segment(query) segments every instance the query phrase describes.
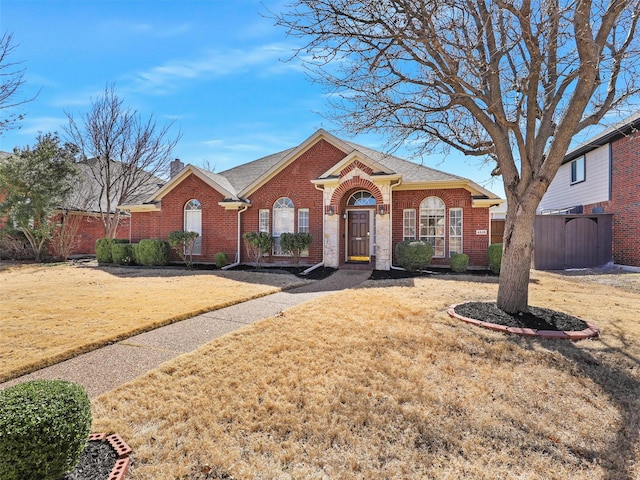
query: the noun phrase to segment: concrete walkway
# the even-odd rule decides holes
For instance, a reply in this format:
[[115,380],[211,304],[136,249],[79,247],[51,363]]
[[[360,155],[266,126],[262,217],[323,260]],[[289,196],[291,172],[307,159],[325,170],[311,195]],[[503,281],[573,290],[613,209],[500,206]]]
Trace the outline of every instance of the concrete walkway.
[[271,317],[289,308],[336,291],[354,287],[365,281],[370,275],[371,271],[353,270],[339,270],[328,278],[294,289],[269,295],[203,314],[123,340],[1,384],[0,389],[29,380],[44,379],[63,379],[83,384],[91,398],[108,391],[137,377],[177,356],[194,350],[207,342],[262,319]]

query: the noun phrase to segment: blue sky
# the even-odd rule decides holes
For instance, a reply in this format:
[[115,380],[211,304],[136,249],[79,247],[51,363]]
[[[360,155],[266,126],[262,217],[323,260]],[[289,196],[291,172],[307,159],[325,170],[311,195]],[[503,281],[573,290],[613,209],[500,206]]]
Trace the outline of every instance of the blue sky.
[[[34,145],[37,132],[59,131],[67,122],[65,111],[77,116],[89,110],[90,102],[102,93],[107,83],[113,83],[126,104],[140,112],[145,118],[152,115],[161,123],[174,121],[174,132],[182,132],[182,138],[174,151],[174,156],[184,161],[220,171],[296,145],[321,128],[369,147],[384,150],[386,138],[374,135],[350,137],[325,117],[328,107],[322,88],[309,80],[305,71],[296,62],[287,62],[299,40],[290,38],[264,14],[280,11],[287,1],[219,0],[148,1],[143,0],[81,1],[57,0],[0,0],[0,29],[12,33],[17,46],[13,59],[22,61],[26,71],[25,97],[40,92],[36,100],[23,107],[27,115],[19,130],[4,131],[0,138],[0,150],[10,151],[16,146]],[[451,154],[447,157],[436,154],[429,157],[413,159],[428,166],[470,178],[502,196],[502,184],[491,180],[489,167],[481,168],[481,160]],[[410,159],[408,153],[399,150],[398,155]]]
[[[174,121],[174,133],[180,131],[183,135],[173,155],[189,163],[220,171],[296,145],[321,128],[369,147],[384,150],[386,138],[374,135],[350,137],[325,117],[328,107],[322,88],[311,81],[297,62],[288,60],[300,40],[290,38],[265,15],[282,10],[287,2],[243,0],[110,0],[0,0],[0,30],[13,33],[17,46],[12,60],[22,60],[26,71],[25,97],[39,93],[36,99],[22,108],[27,115],[20,128],[1,133],[0,150],[10,151],[16,146],[34,145],[37,132],[59,131],[67,122],[65,111],[77,116],[89,110],[91,100],[101,95],[107,84],[112,84],[128,106],[139,111],[145,119],[153,115],[160,124]],[[445,157],[438,153],[422,158],[411,158],[407,152],[400,150],[396,154],[432,167],[470,178],[503,197],[502,183],[489,175],[492,167],[475,158],[466,158],[454,152]]]

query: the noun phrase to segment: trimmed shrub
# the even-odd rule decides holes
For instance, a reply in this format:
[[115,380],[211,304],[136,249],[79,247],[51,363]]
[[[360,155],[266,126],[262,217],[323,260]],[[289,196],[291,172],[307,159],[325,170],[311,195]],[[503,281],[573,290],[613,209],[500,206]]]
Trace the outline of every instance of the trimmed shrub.
[[424,269],[428,266],[432,259],[433,255],[433,247],[428,242],[420,241],[403,241],[396,244],[395,252],[398,264],[407,270],[413,272]]
[[96,249],[96,257],[99,265],[103,265],[112,263],[112,245],[117,244],[130,243],[125,239],[120,239],[102,238],[96,240],[95,251]]
[[294,259],[294,263],[297,268],[299,266],[301,254],[310,247],[312,240],[311,234],[302,232],[296,233],[282,233],[280,239],[280,245],[283,252],[292,255]]
[[217,252],[215,255],[215,263],[217,268],[221,268],[227,265],[228,263],[228,257],[226,253],[224,252]]
[[170,257],[171,248],[168,242],[163,240],[142,239],[139,243],[137,248],[136,261],[139,264],[145,266],[163,266],[168,265]]
[[92,422],[90,402],[84,387],[75,383],[59,380],[37,380],[16,385],[0,391],[0,477],[4,480],[40,479],[45,480],[57,480],[76,466],[83,450],[87,444]]
[[111,248],[112,262],[118,265],[130,265],[134,263],[134,259],[133,248],[132,244],[126,243],[114,243]]
[[187,266],[189,268],[191,268],[193,261],[193,250],[199,234],[198,232],[190,231],[181,231],[173,231],[168,234],[168,240],[169,244],[176,252]]
[[253,259],[254,259],[256,268],[260,267],[263,256],[270,251],[274,244],[274,238],[269,232],[246,232],[243,236],[248,245],[249,252]]
[[502,254],[503,243],[497,243],[489,245],[488,250],[488,257],[490,270],[495,274],[500,275]]
[[133,263],[139,265],[140,265],[139,258],[139,243],[133,243],[131,244],[132,248],[132,255]]
[[462,273],[467,271],[469,258],[466,254],[457,253],[452,255],[450,259],[450,264],[452,272]]

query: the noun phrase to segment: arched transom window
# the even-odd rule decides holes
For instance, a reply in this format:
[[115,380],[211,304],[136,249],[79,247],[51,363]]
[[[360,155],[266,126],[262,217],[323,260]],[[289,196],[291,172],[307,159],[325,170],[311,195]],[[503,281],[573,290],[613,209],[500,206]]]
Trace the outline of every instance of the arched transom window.
[[194,245],[193,252],[194,255],[202,255],[202,207],[200,202],[196,199],[191,199],[185,204],[184,211],[184,230],[197,232],[199,235]]
[[347,205],[350,206],[372,206],[376,205],[376,200],[370,192],[362,190],[363,191],[358,191],[353,194],[348,200]]
[[274,255],[283,255],[280,244],[280,235],[283,233],[293,233],[295,230],[295,211],[293,201],[289,198],[285,197],[281,197],[273,204],[273,226],[274,248]]
[[438,197],[432,196],[423,200],[420,205],[420,230],[419,228],[420,239],[428,242],[433,246],[434,252],[434,257],[445,257],[445,234],[446,230],[445,215],[445,204],[443,200]]

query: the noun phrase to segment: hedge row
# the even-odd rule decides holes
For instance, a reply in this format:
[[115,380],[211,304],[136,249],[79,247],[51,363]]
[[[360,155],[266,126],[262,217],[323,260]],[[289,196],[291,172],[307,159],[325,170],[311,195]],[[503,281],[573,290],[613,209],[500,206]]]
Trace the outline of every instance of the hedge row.
[[167,241],[161,240],[144,239],[138,243],[130,244],[127,240],[111,239],[98,239],[96,242],[96,255],[99,265],[111,264],[126,265],[159,266],[165,266],[169,264],[171,248]]

